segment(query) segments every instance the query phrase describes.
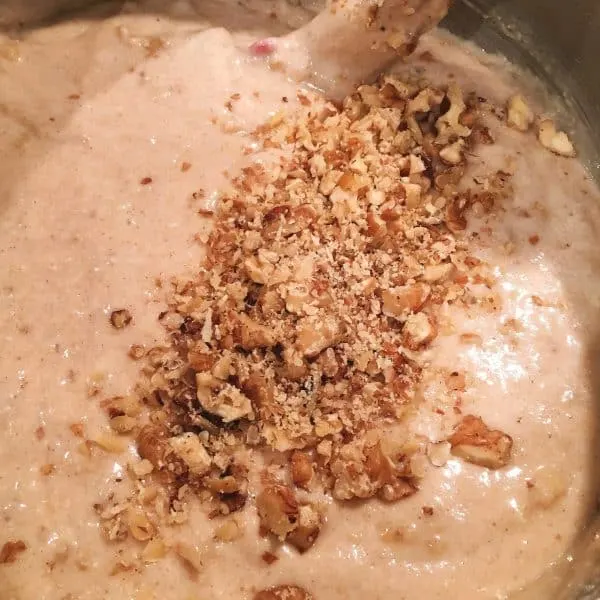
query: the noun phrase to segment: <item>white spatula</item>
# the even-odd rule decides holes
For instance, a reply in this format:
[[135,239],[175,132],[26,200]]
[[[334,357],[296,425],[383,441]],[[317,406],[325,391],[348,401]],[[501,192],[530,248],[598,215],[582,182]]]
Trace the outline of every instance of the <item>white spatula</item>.
[[447,13],[451,0],[329,0],[327,7],[307,25],[281,38],[262,40],[252,45],[250,51],[258,55],[265,55],[274,64],[282,65],[292,77],[309,82],[329,95],[339,95],[347,92],[355,84],[370,78],[393,61],[412,52],[422,34],[436,26]]

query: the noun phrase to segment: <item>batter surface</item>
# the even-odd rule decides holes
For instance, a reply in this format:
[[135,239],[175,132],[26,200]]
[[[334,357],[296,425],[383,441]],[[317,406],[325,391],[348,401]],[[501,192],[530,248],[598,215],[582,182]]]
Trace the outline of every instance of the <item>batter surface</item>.
[[[577,160],[557,156],[541,146],[534,133],[517,132],[492,110],[483,118],[495,142],[471,159],[472,177],[498,170],[512,174],[513,195],[502,209],[476,218],[477,238],[470,238],[471,253],[491,266],[495,294],[491,309],[448,309],[447,325],[428,351],[428,372],[445,369],[464,373],[468,383],[461,398],[463,413],[479,415],[491,427],[508,433],[513,440],[512,461],[504,468],[489,470],[450,455],[429,465],[417,493],[397,503],[327,503],[326,524],[314,546],[302,556],[287,546],[278,549],[277,561],[267,565],[262,557],[273,541],[260,536],[252,498],[237,517],[244,534],[232,544],[214,538],[217,524],[195,509],[172,542],[195,547],[202,566],[192,576],[173,552],[152,564],[138,565],[139,545],[125,544],[117,550],[103,539],[94,504],[131,485],[127,464],[135,460],[134,448],[116,454],[85,444],[108,430],[101,400],[130,391],[138,379],[139,365],[127,357],[131,344],[153,346],[166,338],[157,316],[164,308],[163,289],[171,276],[197,271],[212,220],[198,216],[251,160],[256,140],[248,133],[275,115],[296,110],[299,85],[246,49],[251,42],[284,32],[308,20],[306,11],[273,3],[247,6],[223,2],[175,3],[174,15],[151,16],[134,3],[118,16],[99,13],[30,33],[18,42],[6,36],[0,42],[0,431],[0,545],[23,541],[0,565],[0,596],[8,600],[253,598],[257,590],[290,583],[308,590],[316,600],[450,598],[501,599],[536,579],[571,548],[594,500],[593,483],[595,416],[588,360],[594,350],[600,296],[597,247],[600,195]],[[440,87],[452,82],[500,107],[520,89],[506,65],[483,57],[441,32],[425,38],[412,58],[394,69],[401,75],[418,72]],[[435,375],[425,379],[415,427],[424,441],[437,442],[450,434],[457,418],[449,413]],[[135,317],[132,325],[120,330],[110,325],[110,314],[125,307]]]

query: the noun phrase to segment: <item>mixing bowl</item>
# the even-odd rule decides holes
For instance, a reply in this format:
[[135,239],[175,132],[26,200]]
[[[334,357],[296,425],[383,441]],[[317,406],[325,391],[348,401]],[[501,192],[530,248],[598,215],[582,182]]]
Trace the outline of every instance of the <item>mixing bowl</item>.
[[[564,127],[572,132],[592,175],[600,182],[600,78],[596,70],[600,49],[600,3],[596,0],[572,0],[568,4],[557,0],[461,0],[455,4],[443,25],[460,37],[471,40],[486,51],[501,54],[540,80]],[[532,587],[514,596],[523,600],[538,600],[549,598],[560,600],[600,600],[600,518],[591,515],[578,541],[567,555]],[[0,31],[34,27],[45,20],[70,17],[68,11],[98,2],[92,0],[2,0],[0,7]],[[317,10],[320,0],[305,0],[307,7]],[[116,10],[124,3],[113,2]]]

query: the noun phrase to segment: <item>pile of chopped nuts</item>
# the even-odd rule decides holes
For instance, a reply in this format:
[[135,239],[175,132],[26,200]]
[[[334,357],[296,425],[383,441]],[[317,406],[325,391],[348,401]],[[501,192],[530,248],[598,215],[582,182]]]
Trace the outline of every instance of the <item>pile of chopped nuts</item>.
[[[415,455],[422,451],[404,424],[416,407],[418,387],[439,327],[442,306],[476,303],[469,286],[486,280],[483,262],[469,254],[467,218],[472,209],[486,213],[509,194],[509,175],[499,171],[482,181],[465,178],[467,159],[478,145],[494,142],[480,118],[480,98],[464,95],[455,84],[442,89],[384,76],[377,85],[363,85],[339,105],[301,93],[299,111],[274,118],[254,134],[271,163],[255,161],[234,182],[234,191],[221,199],[202,270],[192,277],[174,279],[161,320],[168,333],[168,344],[148,350],[136,345],[130,356],[143,362],[142,378],[134,395],[104,400],[113,430],[120,435],[134,434],[140,461],[130,466],[138,491],[127,503],[104,503],[97,506],[107,538],[120,541],[129,535],[147,544],[143,554],[150,562],[166,552],[158,534],[162,526],[186,522],[187,500],[195,495],[207,508],[209,518],[227,517],[215,536],[227,542],[237,538],[240,525],[231,515],[254,499],[263,533],[305,552],[314,544],[325,521],[317,496],[327,494],[339,501],[374,498],[393,503],[418,492],[420,474],[415,467]],[[445,444],[459,457],[490,468],[501,468],[510,458],[512,439],[456,409],[458,428]],[[452,374],[452,390],[464,389],[464,375]],[[180,546],[175,549],[188,566],[195,561]],[[266,590],[256,598],[284,597]]]

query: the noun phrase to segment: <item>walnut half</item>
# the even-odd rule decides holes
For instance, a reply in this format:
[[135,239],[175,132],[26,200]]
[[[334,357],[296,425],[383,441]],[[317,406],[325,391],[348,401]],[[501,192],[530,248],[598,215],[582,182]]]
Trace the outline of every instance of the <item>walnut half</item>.
[[452,454],[474,464],[492,469],[498,469],[507,465],[510,461],[513,441],[510,436],[499,430],[492,430],[484,423],[482,419],[473,415],[467,415],[457,426],[448,440],[452,447]]

